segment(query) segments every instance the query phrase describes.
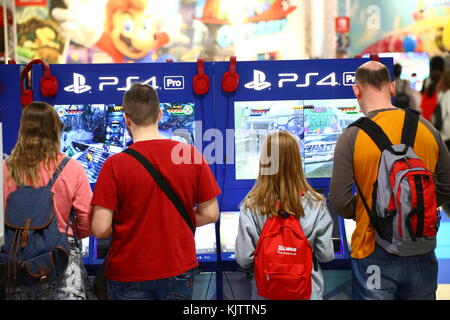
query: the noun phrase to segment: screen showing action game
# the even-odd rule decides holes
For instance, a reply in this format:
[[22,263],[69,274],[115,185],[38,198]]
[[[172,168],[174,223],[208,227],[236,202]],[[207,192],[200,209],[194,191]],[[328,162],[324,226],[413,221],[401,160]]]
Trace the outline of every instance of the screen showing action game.
[[234,212],[221,212],[220,217],[220,224],[221,258],[223,260],[236,260],[235,249],[235,244],[238,231],[239,219],[240,211],[236,211]]
[[200,261],[217,261],[216,248],[216,238],[215,225],[216,224],[212,223],[196,228],[195,239],[197,259]]
[[362,115],[356,100],[352,99],[340,99],[336,100],[258,101],[235,101],[235,148],[236,152],[235,164],[237,180],[256,179],[258,175],[260,151],[265,137],[268,133],[279,130],[286,130],[293,134],[299,141],[305,173],[308,178],[327,178],[332,176],[332,162],[337,139],[343,130]]
[[[102,165],[109,156],[121,152],[132,143],[132,139],[127,130],[124,119],[122,106],[113,104],[86,104],[82,105],[54,105],[62,120],[64,127],[61,137],[61,151],[67,155],[78,160],[86,170],[90,183],[95,183]],[[171,139],[190,144],[194,144],[194,128],[195,118],[194,113],[195,103],[160,103],[163,115],[159,125],[159,134],[165,138]]]

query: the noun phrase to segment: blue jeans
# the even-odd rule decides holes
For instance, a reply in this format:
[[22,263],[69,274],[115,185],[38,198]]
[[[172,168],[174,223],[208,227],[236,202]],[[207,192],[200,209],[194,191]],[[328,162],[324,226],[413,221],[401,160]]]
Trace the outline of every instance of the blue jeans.
[[416,256],[402,257],[390,254],[381,247],[377,245],[375,251],[370,255],[363,259],[351,259],[352,277],[352,294],[354,300],[435,300],[436,296],[438,272],[438,263],[435,255],[434,250],[426,254]]
[[177,276],[163,279],[135,282],[120,282],[107,279],[107,292],[109,300],[192,300],[193,284],[193,272],[195,271],[191,270]]

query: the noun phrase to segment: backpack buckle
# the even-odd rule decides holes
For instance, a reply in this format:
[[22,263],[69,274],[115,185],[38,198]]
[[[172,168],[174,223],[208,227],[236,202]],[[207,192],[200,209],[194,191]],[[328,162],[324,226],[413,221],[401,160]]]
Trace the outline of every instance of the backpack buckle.
[[47,280],[48,279],[44,269],[41,268],[40,271],[40,276],[41,276],[39,280],[39,284],[42,284],[46,282]]
[[21,246],[22,248],[26,247],[29,236],[29,228],[31,224],[31,219],[29,218],[27,218],[25,222],[25,229],[22,231],[21,236]]
[[26,247],[29,235],[29,234],[28,230],[24,230],[23,232],[22,230],[21,237],[21,246],[22,248]]

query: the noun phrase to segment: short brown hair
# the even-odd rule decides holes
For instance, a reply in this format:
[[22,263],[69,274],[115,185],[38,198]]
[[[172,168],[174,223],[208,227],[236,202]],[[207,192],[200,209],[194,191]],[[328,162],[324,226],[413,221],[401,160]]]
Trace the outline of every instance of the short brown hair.
[[370,86],[377,89],[377,90],[381,90],[384,86],[391,83],[391,77],[389,71],[384,65],[378,69],[371,69],[361,66],[356,70],[356,75],[355,79],[357,84],[360,84],[364,86]]
[[131,87],[125,94],[123,100],[123,110],[137,126],[145,126],[153,124],[157,122],[160,110],[159,100],[155,89],[149,85],[140,83],[134,83]]

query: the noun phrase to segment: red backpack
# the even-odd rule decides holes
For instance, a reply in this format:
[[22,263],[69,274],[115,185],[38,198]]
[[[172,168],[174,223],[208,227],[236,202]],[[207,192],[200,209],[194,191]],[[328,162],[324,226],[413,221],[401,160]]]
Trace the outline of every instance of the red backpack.
[[254,267],[256,284],[258,291],[258,295],[273,300],[289,300],[310,299],[312,288],[311,274],[313,266],[313,253],[311,245],[303,232],[298,219],[291,215],[279,210],[277,216],[268,218],[262,230],[254,255]]

